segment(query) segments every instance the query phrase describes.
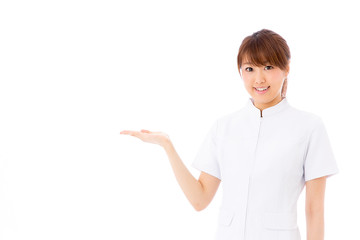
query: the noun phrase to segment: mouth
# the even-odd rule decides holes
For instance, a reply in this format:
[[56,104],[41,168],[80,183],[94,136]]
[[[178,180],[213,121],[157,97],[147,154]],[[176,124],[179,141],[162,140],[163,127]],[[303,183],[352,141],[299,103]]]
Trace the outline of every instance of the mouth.
[[255,88],[254,86],[255,91],[260,94],[263,94],[267,92],[270,87],[269,85],[268,87],[264,88],[266,87],[262,88]]

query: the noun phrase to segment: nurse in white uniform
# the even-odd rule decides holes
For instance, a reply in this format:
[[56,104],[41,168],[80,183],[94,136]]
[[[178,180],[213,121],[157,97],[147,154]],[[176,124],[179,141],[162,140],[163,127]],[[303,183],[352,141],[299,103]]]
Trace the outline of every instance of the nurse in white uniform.
[[339,172],[323,120],[315,114],[294,108],[286,98],[287,77],[289,72],[290,52],[285,40],[279,35],[267,29],[263,29],[245,38],[240,47],[238,55],[238,68],[245,87],[250,96],[242,108],[215,120],[201,145],[192,165],[201,172],[199,179],[195,179],[183,164],[169,138],[165,133],[145,130],[137,131],[122,131],[121,134],[129,134],[151,143],[159,144],[166,151],[177,180],[189,201],[198,212],[205,209],[213,198],[221,181],[223,190],[222,203],[219,210],[216,240],[301,240],[297,222],[297,199],[306,185],[306,202],[307,238],[324,239],[324,198],[326,178]]

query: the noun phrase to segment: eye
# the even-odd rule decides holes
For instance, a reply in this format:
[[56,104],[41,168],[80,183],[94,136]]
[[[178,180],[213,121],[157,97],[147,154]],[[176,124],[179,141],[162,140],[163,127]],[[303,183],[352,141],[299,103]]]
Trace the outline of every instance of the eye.
[[253,69],[250,67],[245,68],[246,71],[251,72]]
[[270,66],[266,66],[265,69],[268,70],[273,69],[275,67],[268,65]]

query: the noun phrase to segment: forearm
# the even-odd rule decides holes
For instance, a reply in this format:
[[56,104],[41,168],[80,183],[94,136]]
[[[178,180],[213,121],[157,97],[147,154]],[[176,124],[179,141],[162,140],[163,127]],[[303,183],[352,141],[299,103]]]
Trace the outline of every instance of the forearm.
[[306,213],[307,227],[307,240],[324,240],[324,216],[323,211],[320,210],[320,211]]
[[191,174],[182,161],[176,151],[171,141],[170,140],[165,143],[164,142],[163,147],[166,152],[177,181],[185,195],[192,205],[196,210],[201,210],[201,204],[204,193],[203,189],[200,182]]

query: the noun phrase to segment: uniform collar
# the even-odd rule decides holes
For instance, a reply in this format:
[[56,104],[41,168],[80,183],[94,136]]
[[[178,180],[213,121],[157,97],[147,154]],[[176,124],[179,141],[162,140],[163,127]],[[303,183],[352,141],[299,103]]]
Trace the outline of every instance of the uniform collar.
[[[290,106],[288,102],[286,97],[285,96],[280,102],[273,106],[266,108],[263,110],[262,111],[262,115],[263,117],[267,117],[275,114]],[[261,112],[253,103],[253,98],[249,97],[246,105],[246,109],[250,112],[250,114],[257,117],[261,117]]]

